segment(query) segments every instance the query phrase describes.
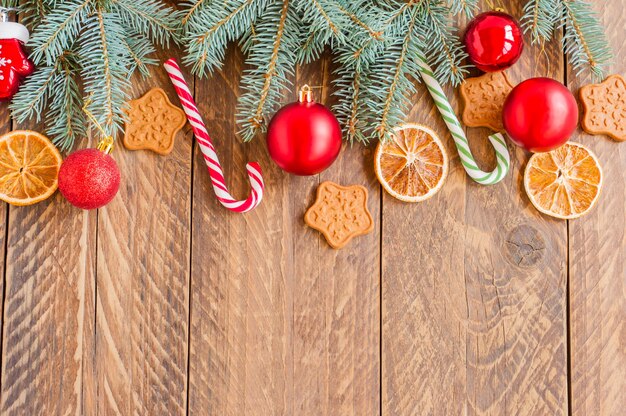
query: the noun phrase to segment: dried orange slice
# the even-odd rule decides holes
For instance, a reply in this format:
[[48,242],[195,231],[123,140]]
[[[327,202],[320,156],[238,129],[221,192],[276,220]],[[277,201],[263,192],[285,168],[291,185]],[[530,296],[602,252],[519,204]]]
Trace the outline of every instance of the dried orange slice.
[[602,185],[602,171],[596,156],[587,148],[581,144],[569,142],[551,152],[534,154],[529,161],[524,173],[524,184],[527,195],[534,206],[542,213],[561,219],[571,219],[579,217],[591,210],[598,198]]
[[62,160],[60,153],[48,138],[36,132],[23,130],[11,132],[0,137],[0,199],[13,205],[21,206],[34,204],[44,200],[51,196],[57,188],[58,180],[58,173]]
[[376,150],[375,159],[375,169],[377,177],[385,190],[397,199],[407,202],[418,202],[423,201],[431,197],[440,190],[447,175],[448,169],[448,158],[443,145],[434,132],[429,128],[416,124],[405,124],[395,129],[389,140],[380,142]]

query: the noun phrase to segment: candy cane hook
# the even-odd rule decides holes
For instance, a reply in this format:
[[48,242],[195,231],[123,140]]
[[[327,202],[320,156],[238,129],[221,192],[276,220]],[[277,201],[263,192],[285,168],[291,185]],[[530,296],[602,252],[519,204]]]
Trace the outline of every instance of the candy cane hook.
[[251,192],[246,200],[239,201],[234,199],[227,189],[221,166],[211,139],[186,82],[178,65],[174,59],[169,59],[164,66],[173,84],[193,131],[207,165],[215,194],[224,207],[235,212],[248,212],[258,206],[262,199],[264,187],[260,165],[255,162],[248,163],[246,167],[251,186]]
[[461,159],[462,164],[469,176],[475,181],[483,185],[490,185],[495,184],[502,180],[507,174],[510,166],[510,156],[503,135],[499,133],[489,136],[489,140],[495,149],[497,164],[496,168],[491,172],[484,172],[478,166],[470,150],[468,141],[462,126],[455,114],[441,86],[435,78],[432,70],[428,65],[423,55],[418,54],[417,59],[417,63],[420,69],[421,75],[427,87],[453,138]]

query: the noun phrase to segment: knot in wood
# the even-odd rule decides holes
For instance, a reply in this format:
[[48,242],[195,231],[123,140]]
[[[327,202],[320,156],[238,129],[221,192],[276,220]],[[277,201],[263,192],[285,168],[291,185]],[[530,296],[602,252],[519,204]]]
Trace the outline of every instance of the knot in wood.
[[504,250],[507,260],[518,267],[530,267],[539,263],[545,255],[546,249],[545,240],[539,231],[530,225],[523,224],[515,227],[508,234],[504,243]]

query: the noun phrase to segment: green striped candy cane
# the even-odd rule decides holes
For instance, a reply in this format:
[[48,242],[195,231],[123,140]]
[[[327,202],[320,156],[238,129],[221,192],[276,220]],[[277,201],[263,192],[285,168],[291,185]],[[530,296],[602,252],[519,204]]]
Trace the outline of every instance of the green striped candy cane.
[[462,164],[469,176],[475,181],[483,185],[490,185],[495,184],[502,180],[507,174],[510,166],[510,156],[503,135],[499,133],[489,136],[489,140],[493,146],[495,150],[497,161],[497,167],[491,172],[484,172],[478,166],[472,154],[465,134],[463,128],[458,119],[441,86],[435,78],[432,70],[428,65],[423,55],[419,54],[417,58],[417,63],[420,69],[422,77],[437,107],[453,138],[461,159]]

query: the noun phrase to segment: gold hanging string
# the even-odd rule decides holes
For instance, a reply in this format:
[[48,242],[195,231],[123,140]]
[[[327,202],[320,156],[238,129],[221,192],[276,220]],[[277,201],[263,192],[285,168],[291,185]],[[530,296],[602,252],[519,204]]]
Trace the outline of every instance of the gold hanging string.
[[506,9],[502,0],[496,0],[495,3],[491,0],[485,0],[489,8],[496,11],[502,12],[506,12]]
[[[550,74],[551,72],[552,60],[551,60],[545,47],[545,40],[541,38],[540,43],[540,55],[544,57],[547,63],[547,73]],[[535,67],[535,71],[538,71],[538,65],[534,65]]]
[[91,102],[90,98],[85,101],[83,108],[83,111],[92,122],[95,125],[102,135],[102,138],[98,142],[97,149],[109,155],[113,149],[114,145],[114,141],[112,136],[108,135],[106,131],[102,127],[93,114],[87,107]]

